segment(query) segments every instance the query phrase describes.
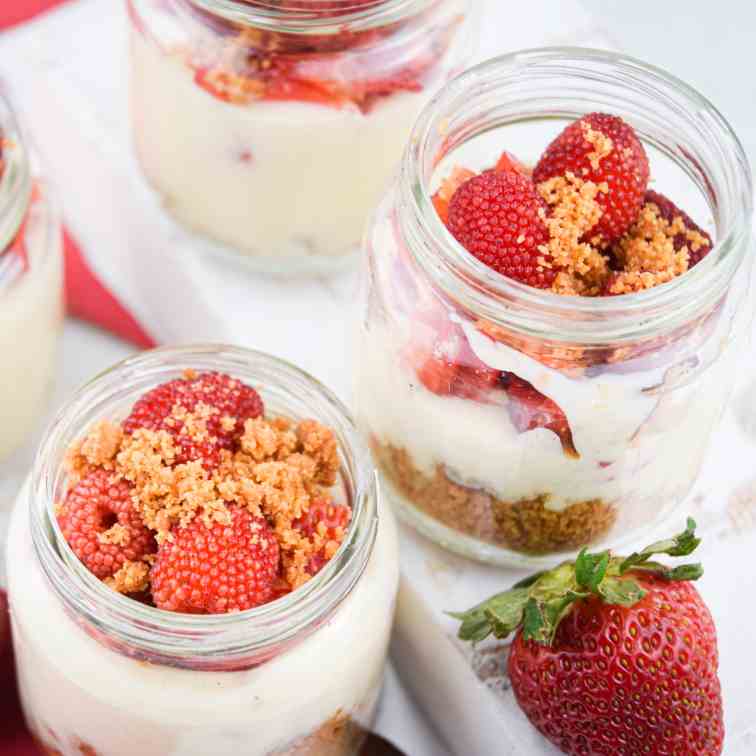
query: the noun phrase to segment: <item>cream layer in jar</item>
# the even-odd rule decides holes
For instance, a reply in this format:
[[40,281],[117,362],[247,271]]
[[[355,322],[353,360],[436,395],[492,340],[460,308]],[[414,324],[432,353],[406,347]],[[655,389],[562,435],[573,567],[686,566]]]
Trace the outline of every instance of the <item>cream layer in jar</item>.
[[36,563],[26,521],[29,515],[23,492],[11,523],[8,554],[9,584],[13,599],[13,631],[22,700],[33,731],[64,756],[79,756],[82,743],[101,756],[139,753],[145,756],[219,756],[291,754],[335,755],[351,754],[344,729],[370,726],[381,686],[398,576],[397,530],[390,512],[383,510],[374,551],[357,587],[325,625],[293,648],[255,668],[236,672],[193,671],[149,664],[120,655],[97,642],[62,609]]

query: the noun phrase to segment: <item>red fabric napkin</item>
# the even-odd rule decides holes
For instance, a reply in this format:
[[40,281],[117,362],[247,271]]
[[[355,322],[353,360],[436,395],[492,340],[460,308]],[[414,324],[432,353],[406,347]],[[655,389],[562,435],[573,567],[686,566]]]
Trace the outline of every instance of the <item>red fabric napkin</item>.
[[67,307],[69,314],[97,325],[132,343],[143,348],[155,347],[155,341],[105,286],[97,279],[88,266],[77,244],[68,232],[64,231],[65,274]]
[[41,13],[51,9],[65,0],[4,0],[0,5],[0,29],[8,28],[28,20]]

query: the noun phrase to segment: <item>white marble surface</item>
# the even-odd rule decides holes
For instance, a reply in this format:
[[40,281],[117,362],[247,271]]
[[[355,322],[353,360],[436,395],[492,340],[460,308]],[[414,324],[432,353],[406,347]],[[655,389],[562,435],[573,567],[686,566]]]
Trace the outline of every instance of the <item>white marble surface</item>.
[[[237,276],[218,264],[198,264],[186,247],[186,240],[171,231],[157,243],[152,227],[140,216],[142,199],[133,188],[138,179],[124,154],[129,144],[124,90],[126,72],[122,4],[116,0],[79,0],[39,23],[19,30],[0,42],[0,76],[17,85],[28,75],[36,82],[43,71],[59,100],[34,101],[31,87],[24,94],[24,108],[61,108],[60,131],[71,136],[71,154],[56,149],[50,131],[40,127],[34,134],[52,153],[48,157],[60,184],[71,185],[98,182],[97,193],[63,191],[65,212],[96,267],[151,325],[163,340],[227,339],[289,357],[330,384],[343,396],[348,396],[350,351],[348,341],[354,273],[335,278],[293,282]],[[746,141],[756,151],[754,132],[756,95],[742,92],[754,84],[751,76],[732,77],[733,60],[750,42],[751,3],[730,1],[714,6],[689,0],[663,3],[586,0],[594,15],[589,15],[576,0],[534,0],[516,7],[498,0],[478,0],[488,15],[484,30],[484,56],[511,49],[557,43],[604,45],[607,40],[668,67],[684,77],[691,69],[715,100],[720,86],[744,131]],[[131,352],[131,348],[82,324],[71,322],[66,327],[54,403],[58,406],[77,385]],[[391,670],[382,706],[379,729],[412,756],[446,756],[446,752]],[[192,302],[193,321],[158,295],[172,269],[155,267],[151,256],[163,253],[183,263],[172,268],[177,284]],[[0,483],[0,496],[9,495],[25,472],[31,453],[28,448],[17,456],[13,468]],[[706,17],[706,40],[716,39],[723,56],[701,55],[702,41],[696,42],[695,19]],[[77,167],[73,144],[76,135],[79,150],[90,150],[101,159]],[[654,32],[634,22],[644,6],[654,14]],[[114,235],[115,209],[127,220],[129,236]],[[105,164],[124,182],[105,185],[99,178]],[[682,28],[686,31],[670,38],[662,30]],[[717,12],[728,5],[730,13]]]

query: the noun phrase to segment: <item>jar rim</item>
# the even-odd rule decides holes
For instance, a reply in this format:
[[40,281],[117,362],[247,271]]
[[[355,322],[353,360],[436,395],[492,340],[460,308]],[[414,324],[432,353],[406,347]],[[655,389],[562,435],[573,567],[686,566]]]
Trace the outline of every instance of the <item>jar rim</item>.
[[[666,71],[629,56],[603,50],[575,47],[549,47],[518,51],[491,59],[462,73],[435,96],[417,120],[400,168],[400,218],[407,243],[415,258],[447,295],[489,320],[529,336],[590,344],[629,341],[658,335],[688,322],[722,297],[745,256],[753,211],[751,172],[744,149],[728,122],[711,102],[692,87]],[[727,165],[727,192],[733,209],[708,255],[690,271],[670,282],[645,291],[610,297],[565,296],[525,285],[494,271],[465,250],[447,230],[433,206],[429,183],[433,167],[448,151],[494,127],[489,123],[476,129],[466,123],[456,143],[446,130],[451,112],[474,107],[473,89],[488,95],[531,77],[534,82],[553,74],[578,80],[587,70],[597,79],[642,87],[646,94],[675,93],[695,117],[697,125],[706,130]],[[533,118],[532,110],[517,117],[500,118],[497,127]],[[585,114],[553,110],[548,117],[578,117]],[[443,133],[443,155],[428,153]],[[680,165],[682,158],[678,155],[672,158]],[[708,176],[703,174],[700,181],[708,183]]]
[[[84,385],[59,412],[45,433],[32,470],[28,494],[30,525],[35,553],[51,587],[68,610],[127,655],[191,669],[215,669],[221,659],[223,670],[236,663],[245,668],[279,654],[287,645],[305,638],[347,598],[365,569],[375,541],[378,526],[377,483],[368,452],[345,405],[317,379],[288,362],[254,350],[215,344],[157,348],[119,362]],[[342,477],[352,509],[352,520],[340,548],[323,569],[301,587],[280,599],[240,613],[214,615],[190,615],[157,609],[116,593],[89,572],[73,553],[58,527],[54,509],[64,476],[61,463],[66,447],[92,423],[102,418],[105,406],[113,409],[113,399],[125,401],[126,383],[141,375],[140,393],[181,374],[187,368],[222,371],[246,381],[257,380],[263,398],[270,389],[279,404],[295,396],[320,405],[309,415],[335,429],[342,463]]]
[[12,106],[4,95],[0,94],[0,137],[3,141],[2,154],[2,174],[0,178],[0,294],[14,283],[23,272],[23,266],[3,261],[3,253],[15,238],[25,217],[31,201],[32,189],[32,179],[30,162],[25,139]]
[[269,0],[188,0],[193,4],[203,10],[234,22],[280,33],[325,35],[343,33],[346,27],[351,31],[359,31],[389,25],[421,11],[437,0],[373,0],[366,5],[344,7],[326,15],[289,4],[289,0],[274,3]]

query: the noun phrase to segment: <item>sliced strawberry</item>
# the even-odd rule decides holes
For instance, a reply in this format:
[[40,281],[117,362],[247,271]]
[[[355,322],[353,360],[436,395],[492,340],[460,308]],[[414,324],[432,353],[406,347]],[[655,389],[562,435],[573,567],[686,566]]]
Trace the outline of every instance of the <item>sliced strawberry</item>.
[[532,168],[530,168],[520,161],[510,152],[504,151],[502,154],[493,170],[497,172],[516,172],[528,177],[532,176]]
[[474,177],[475,174],[470,170],[455,166],[452,171],[451,175],[444,180],[437,191],[432,197],[432,201],[436,210],[444,225],[448,225],[448,212],[451,199],[459,187],[468,180]]
[[453,394],[459,371],[459,365],[431,351],[423,353],[421,352],[416,355],[416,373],[423,386],[434,394],[441,396],[449,396]]
[[482,401],[491,390],[499,387],[499,371],[488,367],[477,357],[468,344],[465,334],[459,325],[447,321],[437,325],[437,333],[431,348],[417,348],[410,354],[410,360],[420,381],[429,391],[440,396],[454,396],[460,398]]
[[511,419],[518,433],[523,433],[539,428],[545,428],[555,433],[560,440],[564,454],[569,457],[576,459],[580,457],[573,440],[572,432],[565,414],[555,402],[541,393],[530,383],[510,372],[502,372],[500,382],[509,397],[508,409]]

